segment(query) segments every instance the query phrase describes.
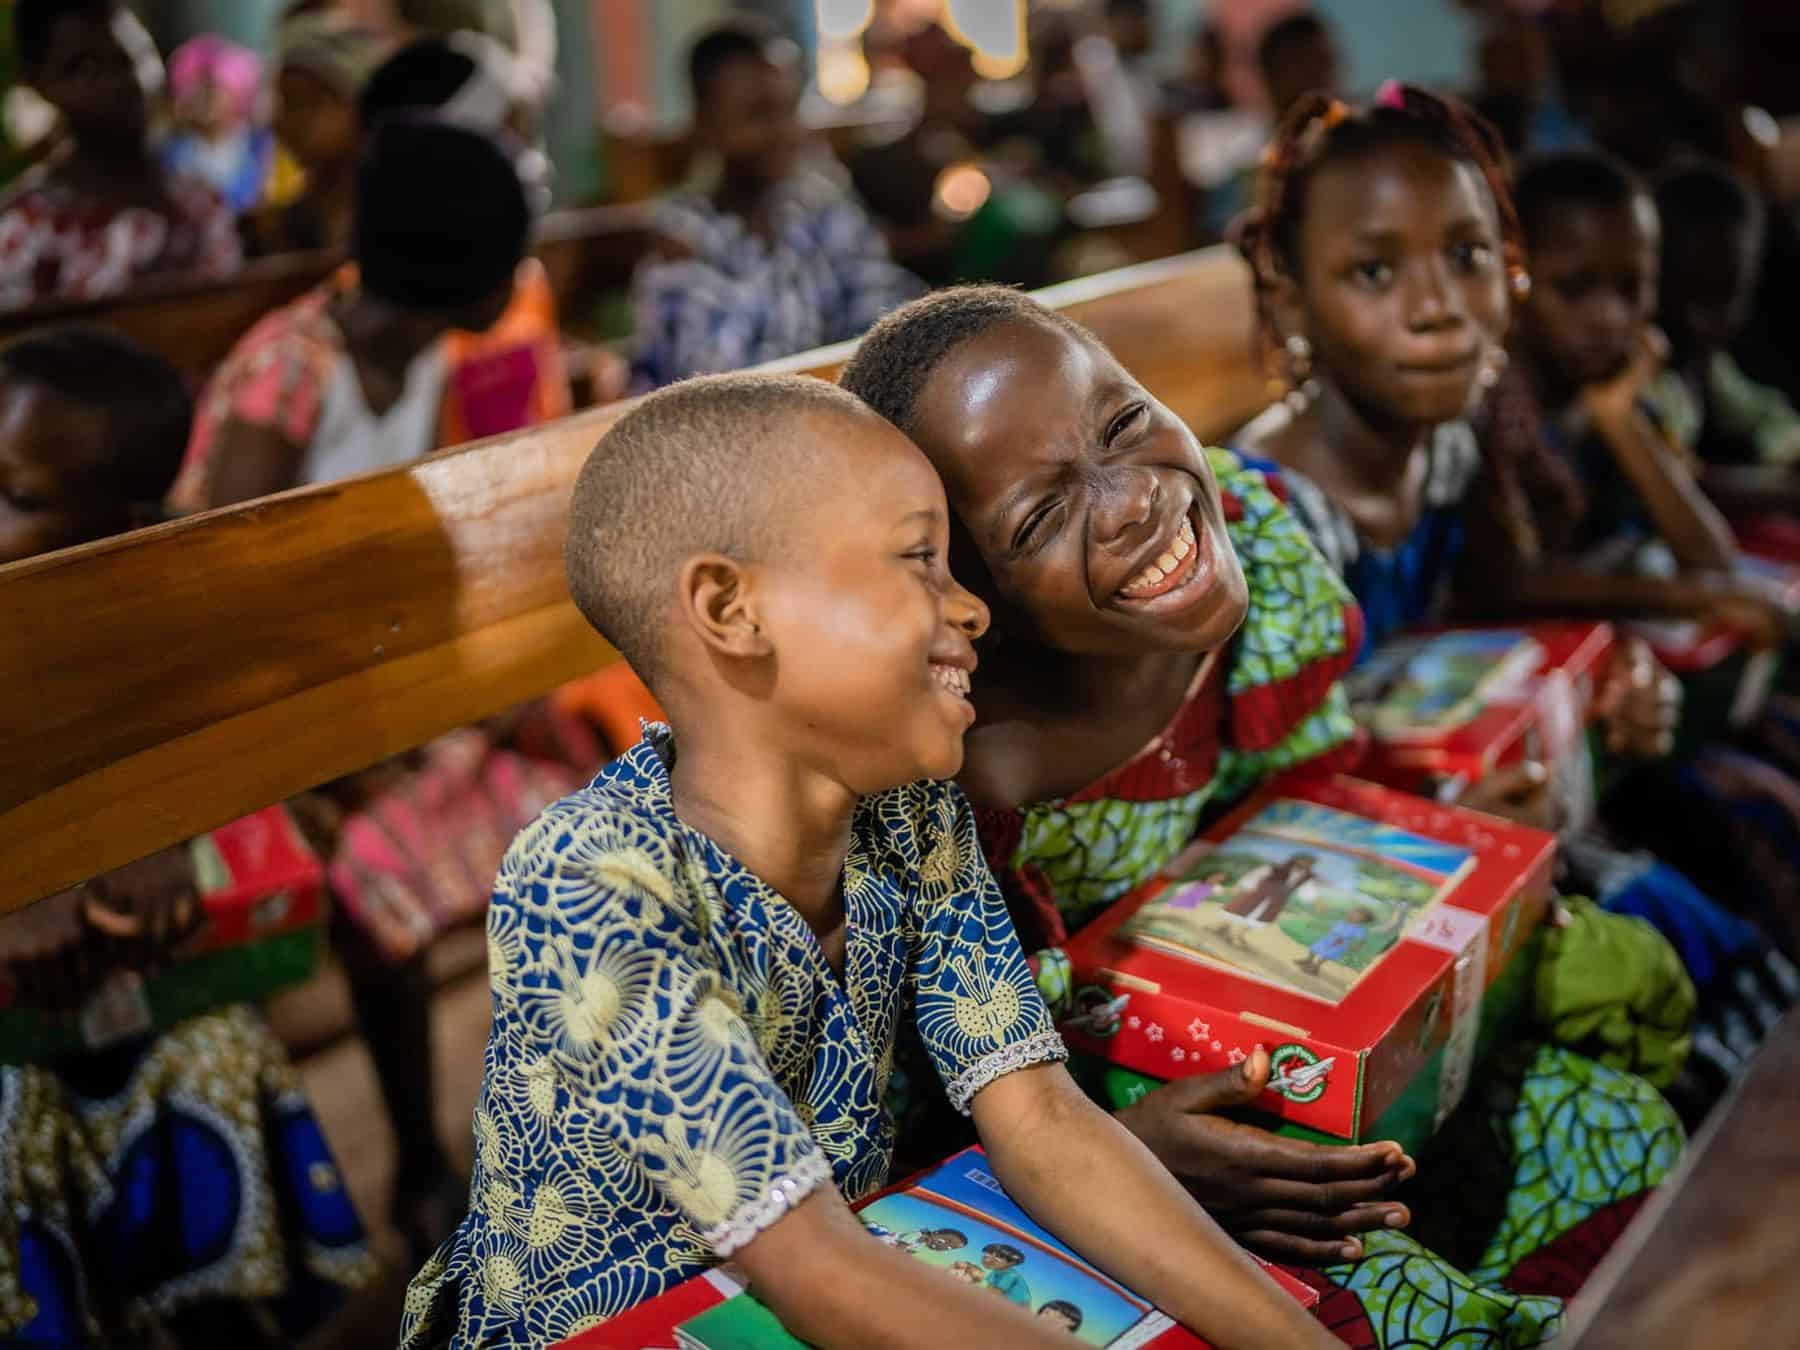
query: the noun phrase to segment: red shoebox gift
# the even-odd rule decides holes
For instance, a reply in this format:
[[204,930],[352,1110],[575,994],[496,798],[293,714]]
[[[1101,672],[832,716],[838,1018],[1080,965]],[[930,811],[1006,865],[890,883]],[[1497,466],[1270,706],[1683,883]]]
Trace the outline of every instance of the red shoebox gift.
[[1457,629],[1406,637],[1383,646],[1349,678],[1360,721],[1370,730],[1368,751],[1356,767],[1358,775],[1397,788],[1434,796],[1445,783],[1473,783],[1500,767],[1528,758],[1553,764],[1585,753],[1584,728],[1614,645],[1609,623],[1549,623],[1518,629]]
[[188,846],[205,921],[180,962],[145,977],[131,971],[118,973],[97,990],[73,1020],[56,1019],[33,1007],[13,1006],[15,990],[0,978],[0,1063],[41,1062],[163,1028],[225,1004],[251,1001],[312,976],[322,955],[325,907],[323,869],[286,809],[278,805],[250,814],[191,841]]
[[1159,1081],[1229,1068],[1263,1044],[1272,1055],[1271,1083],[1255,1106],[1289,1124],[1352,1143],[1366,1139],[1388,1108],[1428,1088],[1425,1130],[1440,1125],[1466,1089],[1489,987],[1512,965],[1547,913],[1555,848],[1554,836],[1344,776],[1273,783],[1213,828],[1162,873],[1079,933],[1069,945],[1078,1009],[1062,1028],[1070,1046]]

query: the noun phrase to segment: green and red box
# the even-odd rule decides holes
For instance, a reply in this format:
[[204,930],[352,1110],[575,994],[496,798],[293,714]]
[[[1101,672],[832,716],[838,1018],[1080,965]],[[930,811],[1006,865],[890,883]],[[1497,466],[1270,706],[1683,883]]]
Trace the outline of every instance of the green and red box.
[[[1548,912],[1555,844],[1551,835],[1344,776],[1293,779],[1269,786],[1201,837],[1181,858],[1078,934],[1068,946],[1079,1006],[1062,1030],[1071,1047],[1128,1073],[1107,1075],[1115,1104],[1134,1090],[1135,1074],[1157,1081],[1229,1068],[1262,1044],[1274,1062],[1271,1086],[1255,1104],[1257,1112],[1297,1132],[1348,1142],[1393,1137],[1412,1148],[1422,1144],[1460,1100],[1483,1042],[1529,1013],[1533,938]],[[1356,868],[1406,866],[1387,854],[1442,847],[1444,857],[1463,859],[1450,880],[1439,883],[1436,901],[1415,913],[1337,1000],[1271,979],[1247,973],[1260,948],[1240,971],[1127,928],[1147,905],[1170,911],[1215,859],[1225,859],[1254,833],[1245,827],[1283,811],[1302,818],[1315,806],[1362,823],[1350,832],[1362,844],[1337,848]],[[1233,894],[1251,879],[1246,873],[1219,894]]]
[[323,868],[284,807],[274,806],[241,818],[188,844],[206,921],[183,961],[144,978],[128,971],[109,980],[73,1019],[57,1019],[35,1008],[14,1005],[14,990],[0,976],[0,1063],[42,1062],[167,1027],[216,1007],[259,999],[310,977],[318,968],[324,947],[326,905]]

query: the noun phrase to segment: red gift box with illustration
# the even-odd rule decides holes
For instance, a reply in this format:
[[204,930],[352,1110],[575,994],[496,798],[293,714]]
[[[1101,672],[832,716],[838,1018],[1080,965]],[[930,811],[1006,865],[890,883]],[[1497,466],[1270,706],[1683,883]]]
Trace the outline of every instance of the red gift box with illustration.
[[1382,646],[1347,680],[1359,720],[1369,732],[1369,748],[1357,768],[1358,775],[1393,787],[1434,796],[1457,785],[1477,782],[1495,769],[1527,758],[1558,765],[1579,755],[1585,764],[1584,728],[1614,645],[1612,626],[1599,622],[1546,624],[1514,629],[1457,629],[1408,636]]
[[205,922],[180,962],[146,977],[124,971],[105,982],[73,1020],[53,1019],[34,1007],[13,1006],[13,988],[0,980],[0,1063],[40,1062],[166,1027],[216,1007],[257,999],[312,976],[322,956],[325,907],[323,869],[284,806],[276,805],[237,820],[188,843]]
[[1272,1055],[1271,1083],[1255,1106],[1275,1119],[1333,1139],[1358,1142],[1379,1134],[1416,1146],[1454,1109],[1466,1087],[1485,1017],[1492,1019],[1503,984],[1517,1010],[1530,963],[1518,959],[1547,914],[1555,849],[1554,836],[1342,775],[1273,783],[1209,831],[1176,861],[1069,942],[1078,1009],[1062,1028],[1070,1046],[1158,1081],[1228,1068],[1263,1044]]
[[[1691,620],[1634,620],[1629,630],[1646,640],[1660,661],[1690,685],[1690,708],[1713,708],[1728,727],[1742,728],[1758,716],[1775,682],[1782,657],[1776,650],[1748,648],[1740,631],[1730,627]],[[1800,565],[1780,552],[1771,557],[1748,549],[1739,554],[1734,570],[1738,580],[1792,610],[1800,606]]]
[[[1145,1300],[1104,1275],[1031,1220],[1005,1194],[978,1146],[859,1202],[855,1207],[864,1225],[882,1241],[943,1270],[946,1276],[986,1285],[1034,1310],[1055,1304],[1081,1344],[1137,1350],[1206,1350],[1208,1343],[1178,1325]],[[594,1327],[557,1343],[553,1350],[721,1350],[755,1346],[768,1350],[803,1350],[804,1344],[783,1329],[773,1314],[750,1297],[730,1266],[711,1270]],[[1308,1310],[1319,1304],[1320,1293],[1288,1271],[1257,1260],[1282,1289]],[[1006,1266],[983,1261],[989,1248],[1009,1247]]]

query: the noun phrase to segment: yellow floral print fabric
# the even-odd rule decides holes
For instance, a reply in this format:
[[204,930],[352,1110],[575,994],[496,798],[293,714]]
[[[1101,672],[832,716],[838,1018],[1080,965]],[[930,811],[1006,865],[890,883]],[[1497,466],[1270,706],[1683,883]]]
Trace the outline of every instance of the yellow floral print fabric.
[[746,868],[674,815],[667,774],[675,749],[666,731],[659,729],[584,790],[552,806],[515,841],[502,865],[487,923],[494,1018],[474,1123],[476,1151],[469,1215],[410,1286],[402,1345],[544,1345],[619,1312],[731,1255],[820,1184],[833,1183],[853,1201],[886,1183],[894,1127],[883,1105],[898,1021],[909,1010],[953,1101],[962,1108],[997,1075],[1064,1055],[976,841],[972,814],[953,786],[925,783],[874,796],[858,807],[844,879],[848,942],[840,981],[801,916]]

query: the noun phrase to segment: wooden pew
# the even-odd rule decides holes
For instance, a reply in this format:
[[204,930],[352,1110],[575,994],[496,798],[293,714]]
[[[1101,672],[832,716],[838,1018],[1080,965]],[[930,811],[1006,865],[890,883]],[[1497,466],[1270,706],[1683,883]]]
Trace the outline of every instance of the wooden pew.
[[[1,912],[539,694],[610,658],[568,602],[560,559],[567,491],[577,468],[618,410],[601,408],[535,431],[475,444],[361,480],[304,489],[0,569],[0,689],[0,858]],[[1177,411],[1210,436],[1230,428],[1260,403],[1260,382],[1249,367],[1247,280],[1241,262],[1217,249],[1056,287],[1043,298],[1097,329]],[[843,358],[843,349],[805,355],[782,365],[829,375]]]
[[[118,330],[169,359],[197,387],[258,319],[323,281],[342,259],[330,252],[306,252],[255,260],[232,277],[210,280],[175,277],[153,279],[121,295],[93,301],[59,302],[0,312],[0,342],[57,322],[89,322]],[[607,292],[624,289],[651,236],[645,207],[602,207],[551,213],[540,226],[536,251],[549,273],[560,311],[578,317]]]
[[1800,1011],[1794,1011],[1762,1047],[1751,1068],[1697,1136],[1679,1168],[1630,1227],[1574,1305],[1559,1350],[1745,1350],[1800,1343],[1800,1157]]

